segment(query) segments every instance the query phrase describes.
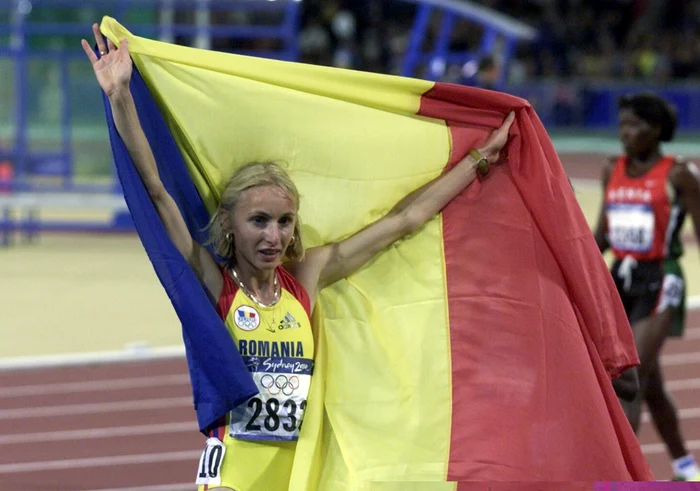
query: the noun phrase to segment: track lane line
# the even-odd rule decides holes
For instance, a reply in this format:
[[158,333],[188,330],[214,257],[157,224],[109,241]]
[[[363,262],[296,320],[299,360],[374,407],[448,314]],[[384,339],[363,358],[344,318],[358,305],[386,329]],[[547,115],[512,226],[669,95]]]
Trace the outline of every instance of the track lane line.
[[193,407],[193,402],[192,397],[178,397],[172,398],[135,400],[105,403],[96,403],[56,406],[34,407],[0,410],[0,420],[24,419],[49,417],[71,415],[81,415],[95,413],[107,413],[140,410],[162,409],[187,406]]
[[108,467],[164,462],[176,462],[181,461],[196,462],[201,456],[201,450],[195,451],[186,451],[139,454],[73,459],[5,464],[0,464],[0,474],[5,474],[33,472],[52,470],[61,470],[110,466]]
[[94,491],[196,491],[197,487],[195,484],[189,483],[180,483],[176,484],[171,484],[150,486],[136,487],[121,488],[97,489],[92,490]]
[[168,433],[193,433],[199,431],[195,422],[179,422],[177,423],[172,423],[102,428],[31,433],[8,435],[0,435],[0,445],[9,445],[35,443],[94,439],[123,437],[130,436],[143,436],[157,434],[162,434],[166,429]]
[[85,392],[95,391],[99,392],[115,390],[182,385],[190,386],[190,379],[188,375],[184,374],[177,374],[175,375],[167,375],[148,377],[137,377],[106,380],[49,384],[40,384],[3,388],[0,394],[0,398],[4,398],[68,393]]

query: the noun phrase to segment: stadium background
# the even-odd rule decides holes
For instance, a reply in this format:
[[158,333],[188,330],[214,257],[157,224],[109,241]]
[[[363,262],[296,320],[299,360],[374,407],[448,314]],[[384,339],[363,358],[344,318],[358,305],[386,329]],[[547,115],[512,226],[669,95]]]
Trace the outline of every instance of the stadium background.
[[[3,0],[0,11],[0,335],[0,489],[178,489],[189,490],[201,442],[196,433],[178,321],[131,227],[114,177],[100,92],[78,42],[103,15],[111,15],[136,34],[198,47],[495,88],[527,98],[538,111],[573,182],[585,215],[593,224],[600,200],[598,177],[603,159],[618,152],[615,100],[620,94],[647,89],[666,96],[678,109],[680,134],[665,150],[691,157],[700,156],[700,89],[700,2],[665,0],[428,0],[424,1],[254,0]],[[664,364],[691,450],[700,449],[700,315],[691,311],[686,340],[669,342],[664,354]],[[700,294],[700,260],[691,227],[684,234],[691,307]],[[647,422],[640,437],[657,478],[670,478],[667,457]],[[178,443],[142,443],[168,426]],[[92,446],[110,436],[108,448]],[[161,462],[160,471],[148,473],[154,462]],[[36,442],[49,442],[36,451]]]

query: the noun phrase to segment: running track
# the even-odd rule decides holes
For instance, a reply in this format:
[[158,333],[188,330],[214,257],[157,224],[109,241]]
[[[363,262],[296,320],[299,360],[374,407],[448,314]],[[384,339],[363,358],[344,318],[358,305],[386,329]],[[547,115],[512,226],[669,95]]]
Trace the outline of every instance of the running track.
[[[180,359],[102,365],[0,372],[0,491],[75,491],[79,490],[140,491],[192,491],[198,458],[204,441],[197,431],[185,361]],[[678,405],[686,438],[691,449],[700,451],[700,351],[700,311],[691,311],[685,340],[672,340],[667,343],[662,360],[669,387]],[[669,479],[669,464],[665,452],[649,423],[645,421],[640,437],[645,453],[657,479]]]
[[[185,360],[177,359],[43,369],[29,369],[0,372],[0,491],[195,491],[193,481],[204,440],[197,430]],[[700,457],[700,310],[689,313],[685,339],[668,341],[661,361],[669,388],[680,410],[681,422],[689,448]],[[639,438],[657,480],[670,479],[670,464],[663,447],[646,417]],[[591,160],[582,158],[565,162],[569,174],[575,178],[597,178],[598,166],[589,166]]]

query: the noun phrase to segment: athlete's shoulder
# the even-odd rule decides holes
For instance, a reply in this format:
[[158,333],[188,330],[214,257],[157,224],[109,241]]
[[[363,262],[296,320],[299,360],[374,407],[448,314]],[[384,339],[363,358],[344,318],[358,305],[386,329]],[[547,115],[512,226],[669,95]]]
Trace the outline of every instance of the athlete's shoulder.
[[604,165],[610,166],[613,167],[619,163],[617,162],[624,162],[625,158],[624,156],[618,155],[609,155],[605,157],[604,161]]
[[681,156],[677,156],[673,158],[673,163],[670,168],[668,174],[668,179],[672,186],[683,195],[692,196],[697,194],[699,186],[700,172],[695,163]]
[[236,294],[238,290],[238,286],[233,279],[226,264],[219,264],[223,279],[223,284],[221,292],[216,304],[216,311],[220,318],[225,319],[233,303]]
[[681,155],[677,155],[673,156],[667,156],[666,158],[670,159],[672,163],[673,167],[684,168],[689,171],[697,174],[698,171],[696,163],[692,160],[685,157]]
[[278,268],[278,275],[281,286],[292,294],[293,297],[299,301],[304,308],[310,319],[311,315],[311,311],[310,298],[305,288],[283,265]]
[[666,158],[671,161],[671,167],[670,171],[675,174],[677,174],[682,177],[684,175],[693,177],[697,179],[700,175],[700,172],[695,162],[682,156],[667,156]]
[[618,165],[622,165],[624,162],[624,157],[616,155],[609,155],[604,159],[602,167],[601,176],[603,183],[607,184],[615,169]]

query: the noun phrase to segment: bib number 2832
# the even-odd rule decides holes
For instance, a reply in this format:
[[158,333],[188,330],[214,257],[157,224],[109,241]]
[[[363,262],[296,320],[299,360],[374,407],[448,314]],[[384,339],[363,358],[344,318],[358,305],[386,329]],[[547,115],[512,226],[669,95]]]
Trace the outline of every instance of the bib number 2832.
[[207,439],[206,446],[200,458],[196,485],[221,485],[221,469],[226,449],[222,442],[217,438],[212,437]]

